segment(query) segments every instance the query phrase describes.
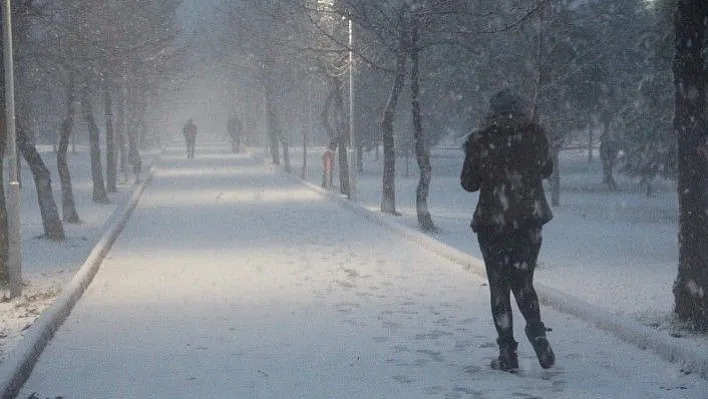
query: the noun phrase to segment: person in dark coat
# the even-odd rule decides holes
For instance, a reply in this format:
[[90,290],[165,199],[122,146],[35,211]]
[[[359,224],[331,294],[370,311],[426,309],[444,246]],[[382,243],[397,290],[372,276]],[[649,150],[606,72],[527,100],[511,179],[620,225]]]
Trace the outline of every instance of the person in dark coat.
[[243,125],[240,119],[235,114],[228,119],[227,124],[227,128],[232,144],[232,152],[235,154],[239,153],[240,151],[241,138],[243,129]]
[[193,121],[191,117],[184,126],[183,129],[183,134],[186,142],[187,152],[187,158],[194,158],[195,146],[196,137],[197,133],[197,128]]
[[549,177],[554,169],[549,154],[549,144],[543,129],[527,117],[520,97],[506,88],[490,98],[490,112],[482,129],[469,135],[464,144],[465,157],[460,179],[463,189],[469,192],[479,191],[479,198],[471,224],[472,230],[476,233],[485,264],[490,290],[491,308],[494,324],[498,334],[499,357],[490,363],[493,369],[515,372],[518,368],[517,343],[514,338],[510,292],[514,294],[518,306],[526,322],[525,332],[535,351],[540,364],[544,368],[550,368],[555,362],[555,356],[546,337],[547,330],[541,319],[538,297],[533,285],[533,277],[542,241],[542,226],[552,219],[552,213],[545,196],[542,180]]

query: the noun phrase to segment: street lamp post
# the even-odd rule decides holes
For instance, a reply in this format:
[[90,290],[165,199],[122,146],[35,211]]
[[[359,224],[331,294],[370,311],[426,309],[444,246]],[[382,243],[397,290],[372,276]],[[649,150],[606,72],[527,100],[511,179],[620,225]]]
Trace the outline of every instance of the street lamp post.
[[349,143],[350,147],[349,166],[350,193],[349,198],[353,200],[356,198],[357,168],[357,153],[355,129],[354,106],[354,77],[353,38],[353,23],[350,18],[348,22],[349,34],[348,42],[349,52]]
[[18,179],[16,134],[15,123],[14,78],[12,35],[11,0],[4,0],[3,6],[3,31],[5,94],[5,126],[7,140],[6,144],[9,169],[8,211],[8,239],[9,243],[7,265],[8,276],[10,288],[10,297],[14,298],[20,296],[22,292],[21,269],[21,247],[20,216],[20,185]]

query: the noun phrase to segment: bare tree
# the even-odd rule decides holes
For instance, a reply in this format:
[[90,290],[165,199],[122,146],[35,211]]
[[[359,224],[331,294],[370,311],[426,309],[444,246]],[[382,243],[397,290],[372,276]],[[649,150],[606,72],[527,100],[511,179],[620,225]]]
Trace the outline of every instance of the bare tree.
[[69,140],[73,130],[75,122],[76,104],[76,90],[75,77],[71,73],[69,80],[67,90],[67,113],[61,127],[59,143],[57,153],[57,165],[62,191],[62,202],[63,220],[68,223],[79,223],[79,216],[75,204],[69,167],[67,160],[67,152],[69,144]]
[[708,188],[705,180],[708,173],[708,133],[705,111],[706,102],[705,63],[704,53],[706,34],[705,22],[708,17],[708,4],[700,0],[678,0],[675,11],[675,40],[676,52],[674,61],[675,105],[674,127],[677,135],[678,145],[678,182],[677,186],[679,202],[679,257],[678,274],[673,287],[675,302],[675,312],[681,320],[689,321],[699,330],[708,331],[708,254],[705,249],[708,236]]
[[[65,235],[52,190],[50,173],[36,148],[33,138],[34,134],[30,129],[32,117],[32,113],[30,105],[29,90],[19,90],[17,100],[17,137],[19,149],[30,168],[36,186],[39,207],[43,223],[45,237],[54,240],[63,240]],[[33,18],[40,12],[35,1],[29,0],[22,0],[17,2],[13,10],[15,23],[13,27],[14,37],[18,44],[17,48],[29,48],[31,44],[30,29],[33,25]],[[16,57],[18,88],[31,87],[29,72],[33,69],[31,64],[32,60],[28,53],[23,51],[18,51]]]

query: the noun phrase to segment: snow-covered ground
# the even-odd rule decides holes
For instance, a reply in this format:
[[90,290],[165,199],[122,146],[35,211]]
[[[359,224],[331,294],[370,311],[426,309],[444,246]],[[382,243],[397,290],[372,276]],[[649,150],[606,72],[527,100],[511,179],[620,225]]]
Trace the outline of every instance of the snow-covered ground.
[[[3,286],[0,304],[0,360],[4,360],[26,330],[72,278],[76,270],[82,265],[105,230],[107,223],[117,208],[123,206],[130,197],[134,186],[133,176],[119,174],[118,193],[108,193],[112,202],[108,204],[93,203],[92,198],[92,190],[90,164],[87,148],[79,146],[74,153],[70,148],[68,155],[75,202],[81,222],[77,224],[64,224],[67,240],[60,242],[51,241],[42,237],[44,233],[33,179],[27,164],[23,161],[20,173],[22,182],[21,197],[22,269],[22,277],[24,285],[22,297],[10,300],[7,288]],[[39,146],[38,149],[51,175],[57,207],[61,213],[61,191],[57,173],[56,158],[51,146]],[[155,151],[144,154],[145,165],[151,164]]]
[[[616,193],[606,192],[602,186],[599,161],[589,164],[583,151],[565,151],[562,160],[562,206],[554,209],[555,219],[544,229],[544,241],[537,281],[617,314],[643,323],[666,333],[688,335],[677,328],[671,317],[672,296],[671,285],[675,277],[678,258],[676,239],[676,197],[671,182],[660,182],[655,198],[647,198],[632,180],[620,179],[622,190]],[[2,329],[0,337],[0,354],[3,360],[17,344],[24,331],[53,300],[80,267],[99,238],[111,216],[132,195],[133,181],[121,181],[118,194],[111,194],[113,204],[94,204],[91,200],[89,159],[85,149],[79,148],[79,152],[71,155],[70,161],[78,211],[83,223],[76,225],[65,225],[68,239],[63,242],[53,242],[40,238],[42,227],[30,173],[25,165],[22,170],[23,183],[22,196],[23,274],[26,285],[23,298],[0,302]],[[433,150],[433,180],[429,203],[433,218],[440,230],[435,236],[438,240],[479,258],[477,243],[468,226],[476,199],[476,195],[463,192],[459,187],[458,178],[462,155],[457,147]],[[416,166],[411,158],[409,168],[412,176],[403,176],[406,161],[398,160],[397,207],[402,217],[383,216],[389,220],[416,229],[414,198]],[[357,201],[361,205],[376,212],[380,200],[381,166],[372,153],[366,153],[365,173],[358,175]],[[483,293],[469,293],[482,307],[477,319],[486,325],[485,342],[471,343],[472,347],[487,347],[493,334]],[[667,370],[661,375],[676,383],[661,386],[675,393],[685,391],[686,378],[666,363],[657,364]],[[321,180],[320,149],[310,150],[306,179],[318,186]],[[50,148],[41,148],[45,161],[52,172],[58,207],[61,199],[54,158]],[[300,175],[301,150],[292,148],[293,174]],[[578,374],[555,383],[575,386],[580,383],[581,372],[577,369]],[[578,360],[594,344],[576,341]],[[627,359],[629,368],[610,372],[629,373],[633,362],[642,365],[650,359]],[[687,336],[693,344],[708,346],[705,336]],[[590,377],[587,385],[604,384],[608,376]],[[488,347],[479,364],[486,363],[495,350]],[[565,327],[569,334],[583,334],[583,327]],[[310,244],[319,248],[317,240],[323,233],[318,231]],[[552,316],[561,325],[571,317]],[[257,157],[264,156],[262,148],[251,148]],[[349,271],[343,269],[342,283],[346,285]],[[629,347],[622,346],[622,352],[636,357]],[[263,239],[254,236],[252,244],[263,245]],[[620,361],[605,353],[609,363],[615,364]],[[146,168],[154,154],[144,154]],[[180,222],[178,218],[169,222],[178,230]],[[176,170],[189,176],[200,171]],[[612,341],[610,352],[620,344],[610,337]],[[208,170],[219,163],[208,163],[203,167]],[[574,343],[562,344],[566,352]],[[398,374],[400,382],[411,378]],[[325,223],[318,223],[316,229],[326,228]],[[193,195],[193,189],[179,195]],[[526,364],[532,364],[532,358],[526,357]],[[294,254],[304,251],[293,247]],[[214,252],[203,256],[219,256]],[[640,397],[671,397],[661,395]],[[463,295],[453,299],[463,301]],[[308,279],[320,278],[309,274]],[[213,218],[224,217],[214,213]],[[567,397],[554,394],[550,397]],[[548,376],[538,375],[542,380]]]
[[[487,364],[497,353],[485,281],[442,257],[314,191],[249,156],[235,156],[224,149],[203,146],[193,160],[185,160],[180,147],[169,149],[161,156],[155,176],[88,289],[42,355],[18,397],[115,398],[153,397],[162,398],[510,398],[705,398],[708,382],[653,354],[626,343],[577,319],[544,307],[544,320],[555,329],[549,334],[559,359],[556,367],[542,371],[522,333],[519,313],[515,314],[522,372],[517,375],[490,370]],[[467,225],[466,217],[459,215],[458,224]]]
[[[602,184],[601,165],[596,153],[592,163],[588,163],[586,150],[563,151],[561,158],[561,206],[553,208],[554,218],[544,229],[544,240],[536,279],[540,282],[610,311],[658,328],[674,328],[671,318],[673,299],[671,289],[678,268],[677,225],[677,200],[673,182],[657,181],[655,196],[648,198],[636,181],[617,175],[621,190],[610,193]],[[433,219],[440,231],[433,236],[443,242],[481,259],[478,245],[469,225],[478,195],[465,192],[459,186],[459,174],[463,158],[461,148],[447,147],[432,150],[433,177],[428,203]],[[390,220],[416,229],[415,190],[418,181],[415,160],[411,158],[407,167],[405,157],[397,162],[396,199],[400,217],[385,216]],[[359,204],[373,211],[378,211],[381,197],[381,163],[373,152],[364,154],[364,173],[358,175],[356,196]],[[306,179],[315,184],[321,184],[321,148],[309,152]],[[293,171],[300,175],[302,151],[294,148]],[[410,176],[404,176],[407,168]]]

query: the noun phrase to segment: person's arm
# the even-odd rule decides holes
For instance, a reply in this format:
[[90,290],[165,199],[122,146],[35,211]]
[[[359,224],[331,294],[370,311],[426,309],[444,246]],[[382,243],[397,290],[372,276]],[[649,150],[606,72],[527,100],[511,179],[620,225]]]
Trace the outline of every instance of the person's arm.
[[478,191],[481,185],[479,161],[479,155],[480,155],[478,138],[476,137],[475,133],[471,133],[468,137],[463,146],[465,157],[460,177],[460,182],[462,187],[465,191],[472,192]]

